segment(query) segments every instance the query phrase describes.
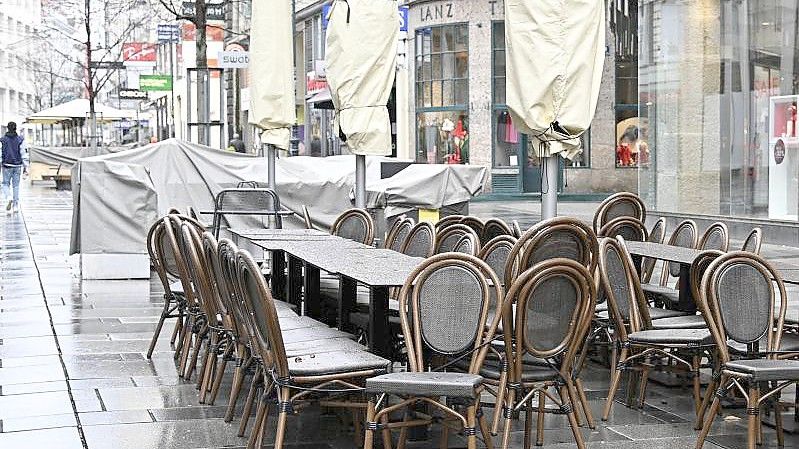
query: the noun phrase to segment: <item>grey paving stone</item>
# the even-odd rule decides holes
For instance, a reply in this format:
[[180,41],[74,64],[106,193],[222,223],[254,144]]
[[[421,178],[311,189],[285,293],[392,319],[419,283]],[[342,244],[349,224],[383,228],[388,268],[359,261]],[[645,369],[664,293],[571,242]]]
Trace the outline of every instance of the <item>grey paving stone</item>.
[[0,447],[9,448],[31,449],[38,448],[79,449],[83,449],[83,445],[81,441],[76,427],[62,427],[51,429],[42,429],[18,432],[0,433]]

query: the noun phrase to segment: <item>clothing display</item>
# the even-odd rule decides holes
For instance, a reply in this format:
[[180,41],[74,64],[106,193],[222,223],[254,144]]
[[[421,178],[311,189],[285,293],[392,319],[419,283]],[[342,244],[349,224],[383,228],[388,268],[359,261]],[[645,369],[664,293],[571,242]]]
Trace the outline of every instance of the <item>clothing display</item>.
[[497,134],[497,141],[510,144],[515,144],[519,143],[519,133],[513,123],[511,115],[506,111],[502,111],[497,118],[497,126],[496,130]]

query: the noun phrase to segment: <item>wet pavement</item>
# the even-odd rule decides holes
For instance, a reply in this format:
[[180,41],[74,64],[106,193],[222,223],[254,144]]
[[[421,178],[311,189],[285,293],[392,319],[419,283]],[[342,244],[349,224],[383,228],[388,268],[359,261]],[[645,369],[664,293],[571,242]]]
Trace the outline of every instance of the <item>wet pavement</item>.
[[[43,184],[27,189],[21,215],[0,216],[0,441],[0,448],[127,449],[172,448],[176,449],[243,447],[247,442],[237,436],[238,419],[229,424],[222,420],[231,380],[229,373],[214,406],[200,405],[195,384],[178,378],[166,326],[151,361],[144,356],[163,304],[162,290],[156,277],[148,281],[81,281],[78,256],[68,256],[72,193],[58,192]],[[590,448],[639,449],[694,448],[693,411],[689,389],[652,383],[645,409],[630,409],[618,402],[608,423],[600,423],[596,431],[583,430]],[[352,427],[334,414],[314,411],[289,420],[289,447],[307,449],[354,448]],[[709,449],[745,447],[746,429],[742,408],[718,420],[705,447]],[[585,374],[587,392],[595,415],[599,415],[608,384],[607,370],[590,363]],[[547,416],[544,448],[575,447],[565,418],[558,416]],[[513,448],[523,448],[523,424],[517,421],[512,439]],[[776,437],[771,427],[764,427],[764,448],[776,447]],[[438,447],[437,439],[410,444],[415,448]],[[786,433],[786,447],[799,447],[799,437]],[[465,447],[464,439],[450,437],[450,447]],[[796,254],[795,249],[774,248],[787,255]],[[785,417],[786,423],[793,424],[792,412]],[[791,389],[783,397],[794,397]]]

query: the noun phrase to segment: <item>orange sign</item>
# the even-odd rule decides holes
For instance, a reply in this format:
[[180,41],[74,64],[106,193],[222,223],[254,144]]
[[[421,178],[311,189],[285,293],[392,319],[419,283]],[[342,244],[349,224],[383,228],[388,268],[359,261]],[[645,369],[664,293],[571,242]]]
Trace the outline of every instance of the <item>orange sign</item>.
[[[224,30],[220,27],[212,25],[206,25],[206,41],[224,41]],[[196,28],[194,24],[190,23],[186,23],[182,25],[182,39],[185,41],[196,41]]]

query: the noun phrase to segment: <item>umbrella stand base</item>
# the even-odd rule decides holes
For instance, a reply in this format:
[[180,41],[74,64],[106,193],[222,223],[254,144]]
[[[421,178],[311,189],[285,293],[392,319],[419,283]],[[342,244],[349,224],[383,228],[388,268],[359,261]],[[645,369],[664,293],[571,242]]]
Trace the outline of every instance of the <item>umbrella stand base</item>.
[[543,170],[541,182],[541,201],[542,219],[546,220],[557,216],[559,175],[559,165],[558,156],[542,157],[542,162]]

